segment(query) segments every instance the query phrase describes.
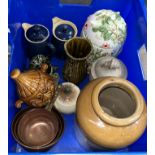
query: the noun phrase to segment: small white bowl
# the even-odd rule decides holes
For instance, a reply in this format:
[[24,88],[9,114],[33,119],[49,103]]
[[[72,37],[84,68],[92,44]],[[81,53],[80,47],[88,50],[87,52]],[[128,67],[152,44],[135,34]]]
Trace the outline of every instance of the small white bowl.
[[57,98],[54,104],[55,108],[60,112],[65,114],[69,114],[74,113],[76,109],[76,105],[77,99],[80,93],[80,91],[79,87],[74,84],[70,82],[64,82],[61,87]]

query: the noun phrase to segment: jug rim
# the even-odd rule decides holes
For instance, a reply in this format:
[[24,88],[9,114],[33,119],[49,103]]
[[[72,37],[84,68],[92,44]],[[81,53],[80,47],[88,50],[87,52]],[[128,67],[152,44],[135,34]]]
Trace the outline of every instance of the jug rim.
[[[47,27],[41,24],[35,24],[33,25],[26,30],[24,34],[25,34],[25,37],[28,42],[36,44],[45,42],[49,37],[50,35],[50,33]],[[43,40],[39,41],[33,41],[29,39],[27,35],[27,31],[34,26],[37,25],[43,27],[45,30],[46,28],[47,34],[47,35]]]
[[53,26],[52,33],[53,31],[53,36],[58,40],[64,42],[68,41],[69,40],[64,40],[59,38],[59,37],[56,36],[55,31],[58,26],[64,24],[70,25],[74,30],[74,35],[71,39],[77,36],[78,30],[76,26],[73,22],[65,20],[61,20],[61,22],[59,22],[54,25]]

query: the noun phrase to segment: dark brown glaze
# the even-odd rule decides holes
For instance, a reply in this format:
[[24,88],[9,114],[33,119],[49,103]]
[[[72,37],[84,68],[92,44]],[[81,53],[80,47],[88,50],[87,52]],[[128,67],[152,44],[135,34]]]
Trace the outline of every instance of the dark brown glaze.
[[[43,151],[47,150],[55,144],[57,143],[57,142],[60,138],[63,132],[64,127],[64,123],[63,119],[58,111],[54,109],[50,112],[44,109],[40,108],[28,108],[24,110],[22,110],[17,114],[12,123],[12,134],[15,140],[22,146],[30,151]],[[48,129],[49,130],[43,130],[45,129],[39,131],[40,127],[42,127],[42,125],[37,125],[39,124],[38,122],[40,122],[47,125]],[[42,120],[38,119],[38,121],[32,121],[36,115],[40,115],[40,118],[42,118]],[[34,127],[35,131],[36,132],[31,132],[33,131],[32,126]],[[28,128],[31,129],[29,133],[28,132]],[[43,135],[47,135],[45,134],[48,134],[47,138],[46,136],[44,137]],[[34,139],[31,138],[30,135],[31,134]],[[54,126],[55,130],[53,130],[53,128]],[[42,131],[42,135],[41,134],[39,135]],[[30,124],[29,122],[28,120],[30,120]],[[52,128],[51,125],[52,124],[53,127]],[[26,120],[25,121],[25,122],[22,121]],[[27,144],[28,142],[28,146]]]
[[63,76],[65,80],[73,83],[76,84],[80,83],[85,77],[87,73],[87,61],[86,61],[91,52],[92,48],[92,46],[90,42],[86,39],[80,38],[81,37],[76,37],[72,39],[71,39],[65,43],[65,50],[67,57],[66,63],[65,63],[63,71]]
[[27,145],[30,146],[38,146],[38,147],[46,145],[50,143],[55,137],[58,131],[58,122],[55,114],[43,109],[33,109],[31,110],[26,112],[23,117],[19,120],[18,130],[17,130],[19,138]]

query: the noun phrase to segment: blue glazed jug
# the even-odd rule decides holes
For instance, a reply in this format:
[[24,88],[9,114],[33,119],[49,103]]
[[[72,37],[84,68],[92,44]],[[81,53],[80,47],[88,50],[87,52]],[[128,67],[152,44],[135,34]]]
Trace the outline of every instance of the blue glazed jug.
[[56,55],[60,58],[65,58],[65,54],[64,45],[66,41],[72,38],[77,36],[77,31],[78,33],[76,25],[70,21],[59,19],[61,18],[55,17],[53,19],[52,17],[53,27],[53,31],[52,29],[53,35],[53,41],[54,45],[56,48]]
[[50,58],[55,51],[55,47],[49,41],[50,33],[48,29],[43,25],[39,24],[36,24],[32,25],[27,23],[23,23],[22,26],[24,30],[25,41],[26,49],[25,47],[27,56],[30,58],[30,59],[35,56],[39,54],[41,54]]

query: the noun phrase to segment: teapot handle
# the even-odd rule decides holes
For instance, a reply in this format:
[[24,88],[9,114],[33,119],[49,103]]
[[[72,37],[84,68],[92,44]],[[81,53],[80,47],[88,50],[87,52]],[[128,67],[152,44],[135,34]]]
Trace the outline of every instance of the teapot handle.
[[31,27],[33,26],[33,25],[26,23],[22,23],[22,28],[23,28],[25,32]]

